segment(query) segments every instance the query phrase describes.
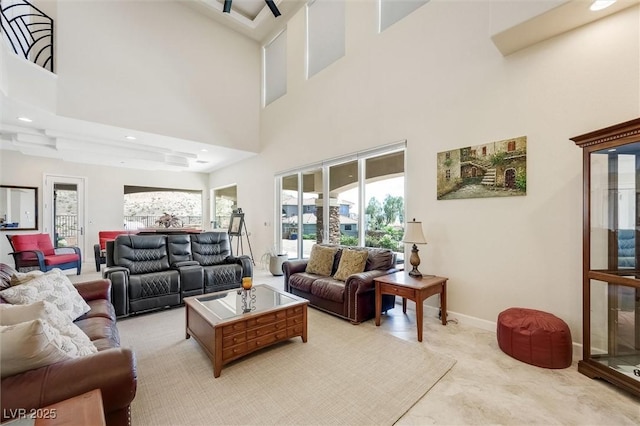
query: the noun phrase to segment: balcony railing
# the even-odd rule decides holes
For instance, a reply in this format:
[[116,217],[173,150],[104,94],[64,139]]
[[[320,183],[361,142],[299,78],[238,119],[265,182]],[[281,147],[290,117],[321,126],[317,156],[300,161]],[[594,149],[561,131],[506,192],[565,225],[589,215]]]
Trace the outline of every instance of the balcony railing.
[[77,245],[78,224],[76,215],[55,215],[55,247],[73,246]]
[[[77,235],[79,227],[76,215],[55,215],[55,230],[56,247],[72,246],[77,244]],[[135,230],[145,228],[158,227],[157,221],[162,215],[155,216],[124,216],[124,229],[131,230]],[[183,227],[192,228],[201,228],[202,224],[202,216],[177,216]]]
[[16,54],[54,73],[54,20],[26,0],[2,0],[0,5],[1,15],[1,27],[3,36]]
[[[157,222],[163,215],[152,216],[154,215],[138,215],[134,216],[124,216],[124,228],[128,230],[135,230],[145,228],[157,227],[159,226]],[[202,216],[177,216],[182,226],[182,227],[195,228],[200,228],[202,225]]]

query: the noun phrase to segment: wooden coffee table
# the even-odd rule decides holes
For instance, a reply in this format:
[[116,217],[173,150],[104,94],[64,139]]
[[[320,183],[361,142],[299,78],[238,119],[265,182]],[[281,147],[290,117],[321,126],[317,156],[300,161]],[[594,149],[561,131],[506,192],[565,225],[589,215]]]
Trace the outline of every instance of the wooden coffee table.
[[423,332],[423,304],[424,300],[433,295],[440,294],[441,314],[442,325],[447,325],[446,298],[446,284],[448,279],[444,277],[432,276],[425,276],[418,278],[410,277],[407,271],[400,271],[393,274],[385,275],[378,277],[374,279],[375,285],[376,316],[375,319],[376,326],[380,326],[380,321],[382,301],[382,295],[385,294],[397,295],[403,298],[403,312],[406,313],[406,299],[413,300],[416,304],[416,310],[417,332],[418,341],[422,342]]
[[303,342],[307,342],[307,300],[279,290],[267,285],[254,285],[248,292],[238,289],[184,298],[186,317],[186,338],[193,336],[205,351],[213,364],[214,377],[220,377],[222,366],[255,351],[281,341],[300,336]]

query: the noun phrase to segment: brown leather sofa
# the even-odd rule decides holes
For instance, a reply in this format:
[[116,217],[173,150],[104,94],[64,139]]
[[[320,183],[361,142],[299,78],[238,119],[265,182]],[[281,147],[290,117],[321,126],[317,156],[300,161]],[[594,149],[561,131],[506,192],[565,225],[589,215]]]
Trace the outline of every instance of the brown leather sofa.
[[[131,425],[130,412],[130,405],[135,396],[137,387],[136,355],[129,349],[121,348],[114,309],[110,299],[111,284],[109,280],[102,279],[73,285],[91,308],[89,312],[75,320],[75,324],[85,332],[98,349],[97,353],[64,361],[3,378],[1,382],[0,402],[2,413],[1,422],[8,421],[22,409],[28,412],[76,396],[97,388],[101,389],[106,425]],[[0,263],[0,286],[5,289],[15,269]],[[1,298],[0,303],[8,303]]]
[[[327,277],[306,272],[308,259],[287,261],[283,263],[284,281],[284,290],[291,293],[309,300],[311,306],[351,321],[356,324],[375,317],[375,289],[374,278],[396,272],[395,261],[395,255],[391,250],[378,248],[348,247],[354,249],[368,250],[368,256],[364,272],[350,275],[344,282],[332,278],[338,268],[342,251],[346,246],[339,245],[334,260],[331,275]],[[393,307],[395,302],[395,295],[382,295],[382,311],[385,312]],[[320,244],[323,246],[336,247],[336,245]]]

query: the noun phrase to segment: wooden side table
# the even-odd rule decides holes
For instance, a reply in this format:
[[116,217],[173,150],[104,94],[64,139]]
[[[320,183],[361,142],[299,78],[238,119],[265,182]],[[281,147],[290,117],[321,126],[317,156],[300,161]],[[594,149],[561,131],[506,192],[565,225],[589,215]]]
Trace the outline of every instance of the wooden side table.
[[95,389],[88,392],[33,411],[31,414],[35,417],[35,426],[49,426],[82,425],[102,426],[106,425],[103,410],[102,398],[100,389]]
[[417,331],[418,341],[422,342],[423,328],[423,304],[424,300],[433,295],[440,294],[441,304],[441,320],[443,325],[447,324],[446,315],[446,285],[448,278],[435,276],[424,276],[421,278],[416,278],[409,276],[407,271],[400,271],[395,273],[378,277],[374,279],[375,285],[375,292],[376,314],[375,320],[376,326],[380,326],[380,321],[382,302],[382,295],[387,294],[399,296],[403,298],[403,313],[406,313],[406,299],[413,300],[416,304],[416,309]]

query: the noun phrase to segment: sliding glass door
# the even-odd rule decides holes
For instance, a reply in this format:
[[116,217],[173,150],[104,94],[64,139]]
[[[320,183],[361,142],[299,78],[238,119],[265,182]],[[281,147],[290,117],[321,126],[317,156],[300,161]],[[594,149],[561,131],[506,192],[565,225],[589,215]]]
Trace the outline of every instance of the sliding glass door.
[[299,258],[298,239],[299,227],[298,227],[300,212],[301,198],[299,192],[299,173],[281,177],[280,184],[281,189],[280,194],[280,222],[279,226],[280,232],[280,246],[278,252],[280,254],[286,253],[290,259]]
[[323,172],[321,168],[287,175],[280,178],[280,209],[281,214],[280,221],[279,252],[288,254],[289,258],[308,258],[313,245],[323,241],[324,236],[322,196],[323,180]]
[[313,245],[320,242],[353,246],[386,247],[398,252],[400,257],[403,252],[401,241],[404,230],[404,182],[405,142],[391,146],[347,156],[307,167],[280,175],[276,177],[279,212],[276,230],[277,251],[288,254],[289,259],[308,258]]
[[324,238],[324,228],[323,201],[322,197],[323,191],[323,171],[321,167],[316,169],[309,170],[301,173],[302,181],[301,232],[301,240],[302,258],[308,258],[312,248],[316,243],[323,242]]
[[334,244],[341,244],[351,246],[356,246],[360,245],[359,219],[360,193],[358,160],[354,160],[335,165],[329,167],[329,225],[327,242]]
[[404,232],[404,151],[400,151],[365,159],[366,178],[364,184],[364,232],[365,236],[364,245],[368,247],[375,247],[388,248],[403,254],[403,247],[401,242]]

